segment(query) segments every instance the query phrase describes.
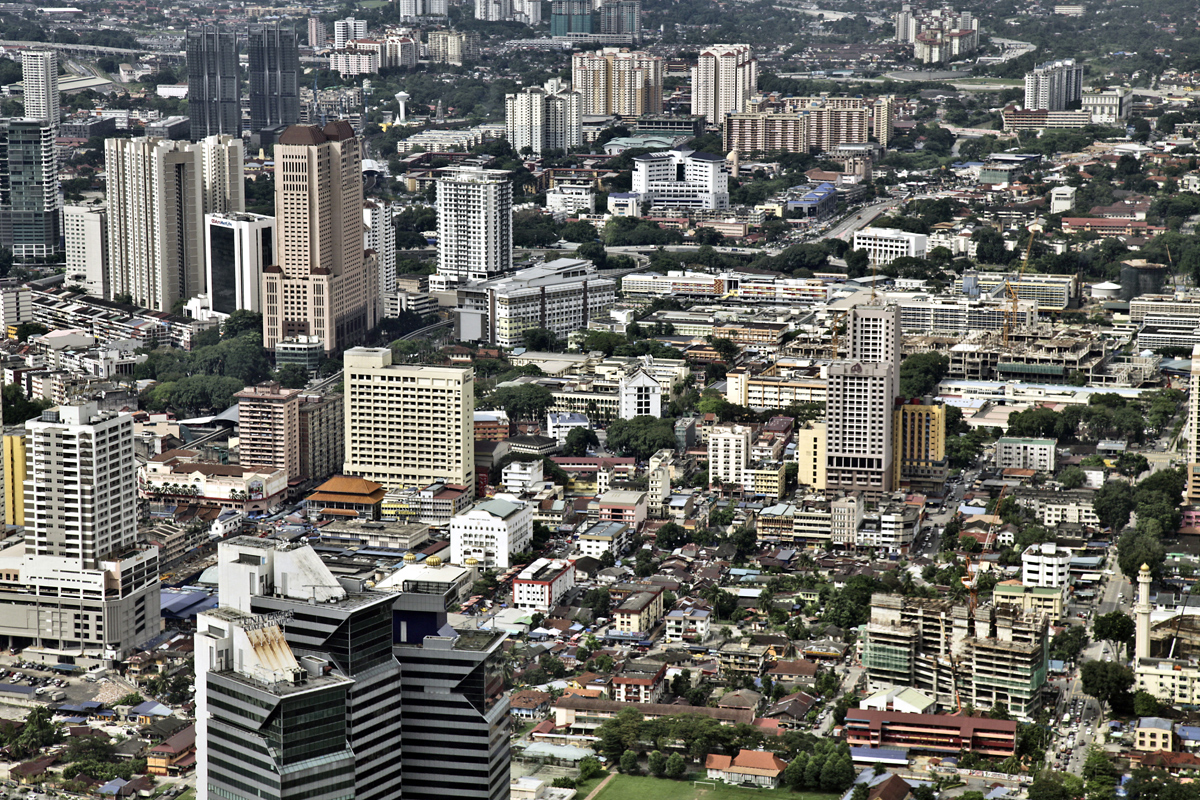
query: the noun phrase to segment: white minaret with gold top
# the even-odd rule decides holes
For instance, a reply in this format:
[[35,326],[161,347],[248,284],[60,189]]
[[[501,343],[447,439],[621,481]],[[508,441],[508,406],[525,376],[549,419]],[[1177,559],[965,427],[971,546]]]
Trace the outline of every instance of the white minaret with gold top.
[[1142,564],[1139,571],[1137,601],[1134,607],[1135,623],[1135,658],[1144,658],[1150,656],[1150,616],[1151,612],[1150,597],[1151,572],[1147,564]]

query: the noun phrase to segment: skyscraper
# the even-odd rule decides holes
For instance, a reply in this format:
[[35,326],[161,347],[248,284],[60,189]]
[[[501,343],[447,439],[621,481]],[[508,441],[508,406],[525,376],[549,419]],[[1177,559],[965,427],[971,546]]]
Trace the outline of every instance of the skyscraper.
[[1025,89],[1024,104],[1026,109],[1043,109],[1053,111],[1064,111],[1081,102],[1082,96],[1083,66],[1071,58],[1057,61],[1043,63],[1025,75]]
[[27,118],[47,120],[57,130],[61,115],[57,52],[50,50],[25,50],[21,55],[24,113]]
[[237,393],[239,424],[239,463],[246,466],[286,471],[289,480],[301,477],[299,425],[300,389],[283,389],[278,382],[265,382],[247,388]]
[[473,371],[469,369],[392,364],[392,351],[386,348],[353,348],[344,353],[345,421],[345,474],[366,478],[393,489],[422,487],[437,482],[474,487]]
[[509,20],[513,13],[513,5],[512,0],[474,0],[475,19],[490,21],[502,21]]
[[298,41],[295,29],[276,24],[253,26],[249,29],[248,40],[251,131],[256,132],[281,125],[298,124],[300,117],[299,88],[300,72]]
[[562,37],[574,33],[592,33],[594,29],[594,18],[591,0],[553,0],[551,7],[551,35],[555,37]]
[[469,167],[445,168],[437,183],[438,235],[438,271],[430,283],[444,289],[469,280],[486,280],[512,270],[512,185],[506,171]]
[[186,53],[188,76],[188,110],[191,126],[190,138],[194,141],[216,134],[241,135],[241,86],[238,68],[238,48],[235,32],[222,30],[219,26],[203,26],[187,30]]
[[133,444],[133,421],[131,415],[99,411],[95,402],[52,408],[26,423],[25,546],[17,588],[0,589],[0,635],[33,639],[33,648],[64,655],[88,654],[106,658],[123,658],[159,632],[158,548],[137,546],[136,467]]
[[582,145],[582,98],[580,93],[562,87],[552,80],[545,88],[530,87],[519,93],[506,95],[505,100],[507,137],[514,150],[521,152],[527,147],[535,154],[539,155],[550,150],[566,150]]
[[739,113],[745,110],[747,101],[757,90],[757,63],[749,44],[717,44],[704,49],[700,54],[697,66],[692,69],[692,114],[705,117],[709,124],[721,124],[728,113]]
[[378,321],[378,301],[374,259],[364,260],[362,224],[363,196],[360,144],[349,123],[339,119],[322,127],[294,125],[286,129],[275,146],[276,178],[276,264],[266,267],[263,279],[264,346],[272,350],[278,341],[304,334],[320,337],[328,353],[357,344]]
[[231,213],[244,211],[244,192],[242,174],[242,142],[240,138],[216,136],[194,143],[145,138],[105,140],[107,180],[109,263],[109,289],[112,297],[127,295],[138,305],[161,311],[170,311],[176,300],[189,298],[206,291],[206,261],[204,219],[206,213]]
[[392,652],[392,594],[368,590],[362,582],[336,578],[308,544],[240,537],[222,542],[217,555],[221,606],[198,621],[197,695],[198,797],[327,798],[331,800],[391,800],[402,795],[400,667]]
[[266,267],[275,263],[274,253],[276,233],[274,217],[248,213],[209,213],[204,216],[205,248],[205,270],[209,308],[221,314],[230,314],[239,309],[262,313],[261,295],[263,271]]
[[572,56],[572,86],[582,94],[583,114],[634,116],[663,113],[663,66],[661,58],[641,51],[629,51],[616,48],[604,48],[597,51],[577,53]]
[[0,243],[12,250],[14,256],[20,258],[36,258],[52,256],[60,250],[61,219],[56,138],[56,124],[44,119],[21,118],[17,119],[0,119]]
[[641,0],[611,0],[601,4],[598,12],[599,20],[599,33],[607,35],[629,35],[632,43],[640,44],[642,40],[641,27],[641,20],[642,8]]
[[350,17],[334,22],[334,50],[340,50],[345,49],[350,41],[366,38],[367,34],[367,22]]
[[365,201],[363,213],[363,244],[365,249],[375,251],[377,262],[377,285],[380,296],[397,291],[396,261],[396,233],[393,210],[381,201]]
[[895,481],[893,449],[894,402],[899,392],[900,319],[898,306],[869,305],[852,308],[846,321],[849,345],[847,359],[830,364],[827,394],[827,446],[826,491],[860,491],[873,500],[894,489]]
[[315,49],[319,49],[324,48],[328,36],[328,32],[325,24],[320,18],[315,16],[308,19],[308,40],[309,46]]

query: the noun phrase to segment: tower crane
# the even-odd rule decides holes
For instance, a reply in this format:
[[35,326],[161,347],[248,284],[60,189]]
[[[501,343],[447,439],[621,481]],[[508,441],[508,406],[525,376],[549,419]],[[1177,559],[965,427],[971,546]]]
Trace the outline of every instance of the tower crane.
[[[1015,322],[1018,312],[1018,290],[1013,281],[1006,281],[1005,290],[1010,306],[1006,309],[1003,330],[1003,341],[1006,347],[1009,343],[1010,331]],[[1034,230],[1029,230],[1030,234],[1024,256],[1016,278],[1015,283],[1019,285],[1028,266],[1035,234]]]

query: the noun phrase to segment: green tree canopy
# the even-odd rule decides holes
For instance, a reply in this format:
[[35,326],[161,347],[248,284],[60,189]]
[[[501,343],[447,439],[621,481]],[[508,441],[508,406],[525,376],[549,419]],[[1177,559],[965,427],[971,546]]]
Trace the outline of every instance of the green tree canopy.
[[949,357],[943,354],[934,352],[911,354],[900,363],[900,394],[906,398],[919,398],[932,394],[949,371]]
[[675,450],[674,420],[669,418],[660,418],[644,415],[627,420],[616,420],[607,427],[606,442],[608,448],[624,456],[633,456],[640,461],[646,461],[656,452],[661,449]]

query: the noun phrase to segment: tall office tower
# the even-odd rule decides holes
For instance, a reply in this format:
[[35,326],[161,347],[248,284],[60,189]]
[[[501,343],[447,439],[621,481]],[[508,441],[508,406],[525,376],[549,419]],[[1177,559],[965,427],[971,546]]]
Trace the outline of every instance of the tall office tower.
[[334,22],[334,50],[340,50],[345,49],[350,41],[366,38],[367,34],[367,22],[363,20],[358,20],[352,17]]
[[883,149],[887,148],[894,132],[895,96],[878,96],[873,106],[873,126],[876,139]]
[[1185,501],[1189,504],[1200,504],[1200,432],[1200,381],[1200,343],[1193,347],[1189,385],[1190,391],[1188,397],[1188,425],[1190,432],[1187,438],[1187,488]]
[[26,423],[25,548],[19,571],[21,588],[0,591],[0,634],[33,639],[35,648],[75,656],[85,653],[106,658],[123,658],[159,632],[158,549],[137,545],[136,470],[133,441],[133,421],[131,415],[99,411],[96,402],[52,408]]
[[[5,430],[3,434],[3,476],[6,525],[25,526],[24,481],[27,479],[27,444],[28,430],[22,425]],[[0,595],[0,605],[4,602],[3,595]]]
[[757,92],[757,61],[750,46],[746,44],[717,44],[704,49],[700,54],[697,66],[692,69],[692,114],[705,117],[709,124],[721,124],[726,114],[744,112],[748,99]]
[[382,202],[365,201],[363,211],[363,249],[375,251],[377,259],[378,292],[380,296],[397,290],[396,261],[396,232],[392,209]]
[[641,19],[642,9],[641,0],[611,0],[600,5],[598,13],[599,17],[599,33],[607,35],[630,35],[632,44],[640,44],[642,40],[641,25]]
[[604,48],[597,51],[574,54],[572,58],[572,86],[583,95],[583,114],[634,116],[663,113],[663,66],[661,58],[638,51],[626,51],[615,48]]
[[512,186],[506,171],[484,169],[476,167],[445,168],[437,182],[438,238],[438,271],[429,284],[441,290],[469,280],[486,280],[512,270]]
[[474,0],[476,19],[488,21],[503,21],[511,19],[513,11],[513,0]]
[[203,26],[187,30],[186,53],[188,76],[188,113],[191,125],[190,136],[193,141],[217,134],[225,134],[241,138],[241,86],[238,68],[238,48],[236,34],[216,26]]
[[63,220],[67,282],[84,286],[88,294],[98,297],[110,297],[108,284],[107,209],[104,207],[69,205],[63,207]]
[[575,33],[594,33],[594,20],[591,0],[553,0],[551,7],[551,14],[550,21],[552,37],[560,37]]
[[297,124],[300,118],[299,85],[301,72],[300,68],[298,39],[295,29],[277,23],[273,25],[257,25],[250,28],[248,34],[250,113],[250,131],[256,132],[282,125]]
[[0,243],[12,250],[14,256],[20,258],[38,258],[54,256],[58,252],[61,233],[61,207],[55,125],[45,119],[17,118],[0,120],[0,214]]
[[344,473],[372,480],[390,489],[416,488],[439,482],[474,487],[473,370],[467,369],[392,364],[392,351],[386,348],[352,348],[344,353],[345,421],[345,454]]
[[135,304],[169,313],[177,299],[186,299],[206,291],[204,215],[211,212],[239,213],[244,207],[240,138],[213,137],[196,144],[145,138],[105,140],[108,212],[109,286],[110,298],[128,294]]
[[939,486],[944,486],[948,471],[948,461],[946,453],[946,405],[939,403],[923,402],[919,399],[907,398],[905,403],[896,407],[893,427],[894,435],[894,473],[896,481],[916,491],[933,491]]
[[363,194],[360,144],[349,123],[340,119],[321,126],[290,126],[280,137],[275,147],[276,177],[277,263],[266,268],[263,280],[264,346],[272,350],[278,341],[300,335],[314,335],[321,339],[328,353],[356,344],[375,326],[378,314],[374,262],[364,259],[362,235]]
[[27,50],[21,53],[24,112],[27,118],[47,120],[57,130],[61,117],[57,53],[53,51]]
[[579,92],[552,87],[548,84],[546,88],[530,87],[519,93],[506,95],[505,102],[507,138],[514,149],[519,153],[527,147],[535,154],[540,154],[553,150],[567,151],[582,144],[582,98]]
[[1043,109],[1053,111],[1067,111],[1072,105],[1081,103],[1082,95],[1083,66],[1071,58],[1057,61],[1043,63],[1025,75],[1025,91],[1024,104],[1026,109]]
[[895,482],[893,448],[894,402],[899,393],[900,320],[898,306],[856,306],[848,313],[847,332],[849,344],[847,359],[830,364],[827,393],[827,446],[826,491],[860,491],[873,500],[893,490]]
[[275,263],[274,254],[276,232],[274,217],[242,212],[231,214],[206,214],[204,218],[205,250],[205,273],[209,306],[214,311],[228,316],[238,309],[261,313],[262,309],[261,297],[262,277],[266,267]]
[[386,800],[402,796],[400,667],[392,652],[392,608],[396,594],[367,590],[363,581],[335,577],[308,544],[240,537],[221,542],[217,555],[221,607],[198,620],[197,696],[198,796],[209,798],[245,797]]
[[404,767],[403,800],[443,800],[448,796],[469,800],[505,800],[509,795],[511,752],[508,732],[509,702],[503,691],[504,631],[449,628],[443,594],[424,593],[418,588],[405,587],[393,606],[395,628],[399,633],[393,652],[401,666],[403,721],[401,748]]
[[315,49],[320,49],[325,46],[328,35],[328,31],[324,22],[318,17],[313,16],[308,19],[308,42],[309,46]]
[[289,480],[300,477],[299,419],[300,389],[283,389],[278,382],[267,381],[237,392],[239,428],[239,464],[247,466],[286,471]]

